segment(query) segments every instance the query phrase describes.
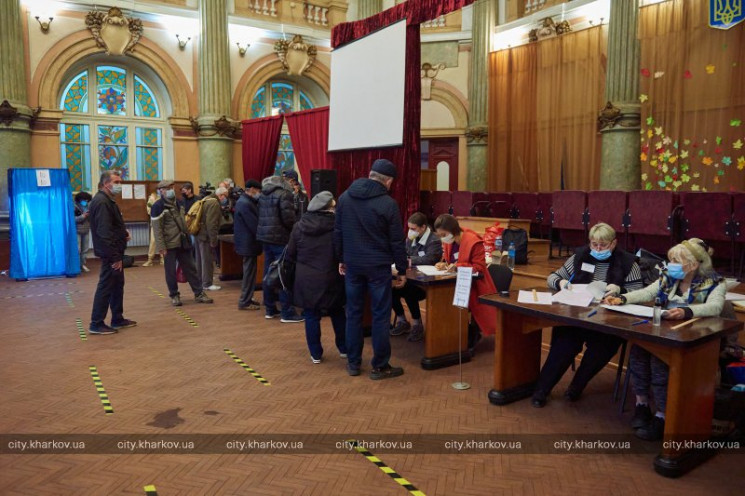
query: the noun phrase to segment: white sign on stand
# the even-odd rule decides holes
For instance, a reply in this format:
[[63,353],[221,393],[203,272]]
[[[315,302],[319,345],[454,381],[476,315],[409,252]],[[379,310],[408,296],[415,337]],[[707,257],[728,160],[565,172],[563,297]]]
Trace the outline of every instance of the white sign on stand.
[[41,169],[37,170],[36,169],[37,185],[39,187],[50,187],[51,185],[50,171],[47,169]]
[[456,286],[454,292],[453,305],[462,308],[468,308],[468,305],[472,281],[473,267],[458,267],[457,270]]

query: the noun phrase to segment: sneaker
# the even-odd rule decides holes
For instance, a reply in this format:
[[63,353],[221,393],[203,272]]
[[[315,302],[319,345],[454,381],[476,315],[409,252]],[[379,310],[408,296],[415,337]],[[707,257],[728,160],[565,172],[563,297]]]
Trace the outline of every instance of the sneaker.
[[370,379],[374,380],[378,380],[396,377],[403,375],[404,371],[402,367],[393,367],[389,364],[384,367],[378,368],[373,369],[370,373]]
[[203,292],[195,296],[195,301],[198,303],[213,303],[214,300],[208,296]]
[[424,329],[422,324],[414,324],[411,329],[411,331],[407,339],[408,341],[413,342],[417,342],[422,340],[424,336]]
[[649,441],[658,441],[663,439],[665,424],[665,420],[655,415],[648,423],[635,431],[636,436],[641,439]]
[[182,302],[179,295],[178,295],[171,297],[171,305],[175,307],[182,306]]
[[121,321],[113,322],[113,320],[110,327],[116,330],[133,327],[137,325],[137,322],[129,319],[122,319]]
[[347,364],[347,371],[349,376],[359,376],[361,372],[360,367],[361,366],[357,365]]
[[546,405],[548,396],[546,392],[540,390],[536,390],[533,394],[531,399],[531,403],[533,407],[538,408],[542,408]]
[[82,271],[88,273],[86,272],[90,272],[90,269],[86,266],[88,265],[82,265],[81,268]]
[[211,291],[216,291],[221,289],[221,286],[219,286],[212,284],[214,285],[212,285],[203,289]]
[[281,317],[280,322],[285,323],[300,323],[305,321],[305,318],[299,315],[291,315],[293,316],[285,317]]
[[238,309],[241,310],[251,310],[255,311],[260,309],[260,305],[254,304],[255,303],[251,303],[247,305],[238,305]]
[[319,364],[323,361],[322,360],[321,358],[315,358],[312,356],[311,355],[311,360],[313,364]]
[[347,359],[348,357],[347,353],[340,353],[339,355],[341,359]]
[[103,323],[97,326],[89,328],[89,334],[94,335],[103,335],[114,334],[118,332],[117,330]]
[[635,406],[634,415],[631,421],[631,427],[635,429],[641,428],[648,424],[652,419],[652,413],[649,405],[643,404],[638,404]]
[[148,267],[153,265],[153,263],[152,259],[148,259],[142,266],[144,267]]
[[390,329],[390,336],[398,336],[403,334],[411,329],[410,323],[406,321],[402,321],[398,320],[394,327]]
[[273,319],[279,316],[280,312],[275,309],[267,309],[265,316],[266,319]]

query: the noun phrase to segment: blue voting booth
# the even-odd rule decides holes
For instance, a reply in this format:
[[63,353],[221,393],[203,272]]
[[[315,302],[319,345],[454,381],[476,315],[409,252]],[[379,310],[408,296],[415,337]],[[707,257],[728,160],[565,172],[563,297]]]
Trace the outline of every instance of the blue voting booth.
[[21,280],[46,277],[74,276],[80,274],[80,266],[69,173],[67,169],[24,169],[17,168],[8,170],[8,182],[10,205],[10,222],[11,252],[10,277]]

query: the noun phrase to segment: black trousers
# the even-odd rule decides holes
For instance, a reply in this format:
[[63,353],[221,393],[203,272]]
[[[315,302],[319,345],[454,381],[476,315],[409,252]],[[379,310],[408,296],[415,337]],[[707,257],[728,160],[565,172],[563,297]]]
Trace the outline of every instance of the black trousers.
[[113,261],[109,259],[101,259],[101,266],[98,283],[94,297],[91,318],[91,327],[97,327],[103,324],[110,307],[111,310],[111,318],[112,322],[117,322],[123,320],[123,295],[125,279],[124,276],[124,270],[114,270],[111,266]]
[[243,272],[241,288],[241,292],[238,303],[238,307],[245,307],[250,305],[254,295],[257,270],[257,256],[248,257],[244,256],[243,259]]
[[166,251],[164,266],[166,282],[169,292],[169,296],[172,297],[179,295],[177,276],[177,264],[180,266],[195,296],[202,292],[202,284],[196,269],[195,263],[191,249],[174,248]]
[[591,379],[605,366],[618,350],[623,341],[621,338],[570,326],[558,326],[553,328],[550,351],[541,371],[537,382],[536,389],[548,394],[559,381],[572,363],[575,357],[582,349],[583,344],[587,345],[586,350],[570,384],[570,388],[580,392],[584,389]]
[[426,293],[422,289],[407,281],[402,288],[392,288],[392,308],[397,316],[404,316],[404,309],[401,301],[402,297],[405,300],[413,319],[421,319],[421,314],[418,302],[426,298]]

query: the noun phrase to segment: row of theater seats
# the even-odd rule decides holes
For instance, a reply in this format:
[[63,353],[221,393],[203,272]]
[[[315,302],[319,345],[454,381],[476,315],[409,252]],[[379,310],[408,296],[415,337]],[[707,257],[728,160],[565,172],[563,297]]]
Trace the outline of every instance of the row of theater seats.
[[531,237],[548,237],[558,243],[560,254],[563,247],[575,247],[586,243],[588,228],[599,222],[606,222],[617,230],[620,245],[630,250],[644,249],[664,255],[668,248],[682,239],[696,237],[703,239],[715,249],[715,256],[721,260],[729,260],[731,271],[735,272],[735,261],[739,256],[741,273],[745,251],[745,192],[720,193],[716,192],[626,191],[583,191],[565,190],[548,193],[484,193],[461,191],[421,191],[421,208],[432,220],[439,214],[449,212],[457,216],[476,216],[531,219]]

